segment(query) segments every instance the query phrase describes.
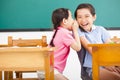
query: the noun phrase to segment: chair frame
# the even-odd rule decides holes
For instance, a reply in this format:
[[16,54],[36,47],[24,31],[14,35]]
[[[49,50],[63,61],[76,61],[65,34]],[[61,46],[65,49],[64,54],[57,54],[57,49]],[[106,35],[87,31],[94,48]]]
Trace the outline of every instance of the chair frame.
[[[8,46],[17,46],[21,47],[30,46],[38,46],[47,47],[47,40],[46,36],[42,36],[42,39],[23,39],[21,38],[17,39],[13,39],[12,36],[8,36]],[[16,78],[22,78],[23,77],[22,73],[25,72],[23,73],[34,72],[36,71],[15,71],[16,75]],[[6,76],[5,75],[5,77],[6,77]]]

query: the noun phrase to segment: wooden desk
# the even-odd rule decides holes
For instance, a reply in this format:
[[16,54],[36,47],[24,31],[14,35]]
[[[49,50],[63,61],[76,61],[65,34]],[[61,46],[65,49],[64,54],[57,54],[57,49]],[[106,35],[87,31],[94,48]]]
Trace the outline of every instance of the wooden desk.
[[0,47],[0,71],[32,71],[45,70],[45,80],[54,80],[54,68],[53,70],[54,58],[53,53],[54,49],[53,47],[49,48],[51,47],[42,47],[44,48],[40,47]]
[[102,66],[113,66],[117,65],[120,66],[120,44],[89,44],[88,46],[92,47],[92,60],[93,66],[92,64],[93,76],[93,80],[99,80],[99,67]]

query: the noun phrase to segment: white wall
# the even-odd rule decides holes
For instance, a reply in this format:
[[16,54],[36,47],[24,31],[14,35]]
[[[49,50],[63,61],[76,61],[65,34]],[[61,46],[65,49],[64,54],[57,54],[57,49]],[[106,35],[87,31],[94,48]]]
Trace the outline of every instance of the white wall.
[[[41,38],[42,35],[46,35],[47,37],[47,42],[49,43],[52,37],[53,32],[51,31],[41,31],[39,32],[0,32],[0,44],[7,44],[7,40],[8,36],[13,36],[13,38],[20,38],[20,37],[24,39],[35,38]],[[71,49],[70,54],[68,57],[67,63],[66,67],[64,71],[64,75],[66,76],[71,80],[81,80],[80,77],[80,65],[77,55],[75,51]],[[120,37],[120,31],[118,30],[112,30],[108,32],[112,35],[110,36],[116,36]],[[30,77],[28,76],[32,77],[36,77],[38,76],[34,73],[35,74],[24,74],[24,77]]]

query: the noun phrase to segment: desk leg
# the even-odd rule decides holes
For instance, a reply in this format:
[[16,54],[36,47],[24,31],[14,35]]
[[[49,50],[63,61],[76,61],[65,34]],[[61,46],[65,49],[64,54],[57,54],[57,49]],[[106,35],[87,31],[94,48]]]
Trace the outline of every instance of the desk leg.
[[93,80],[99,80],[99,66],[97,60],[96,62],[97,58],[96,60],[97,56],[97,55],[94,54],[98,54],[97,53],[93,53],[94,55],[92,55],[93,60],[92,58],[92,65],[93,63],[92,68],[92,74]]
[[54,80],[54,53],[51,53],[50,58],[50,64],[51,68],[50,73],[50,80]]
[[0,80],[2,80],[2,71],[0,71]]
[[44,63],[45,71],[45,80],[50,80],[50,54],[46,53],[44,57],[45,57],[45,65]]
[[4,80],[13,80],[13,72],[11,71],[4,71]]

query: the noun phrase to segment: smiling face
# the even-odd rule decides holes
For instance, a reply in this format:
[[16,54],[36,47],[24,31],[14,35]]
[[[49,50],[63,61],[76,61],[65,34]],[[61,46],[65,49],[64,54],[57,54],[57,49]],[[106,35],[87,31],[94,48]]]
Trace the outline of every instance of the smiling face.
[[94,21],[95,21],[96,17],[96,15],[93,16],[90,12],[90,10],[86,8],[81,8],[83,9],[79,9],[77,10],[77,14],[76,18],[80,27],[84,29],[86,31],[91,31],[92,26]]

